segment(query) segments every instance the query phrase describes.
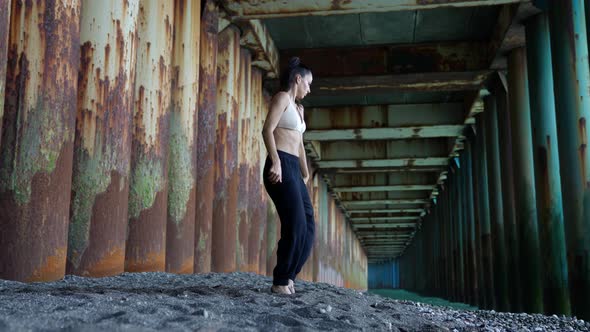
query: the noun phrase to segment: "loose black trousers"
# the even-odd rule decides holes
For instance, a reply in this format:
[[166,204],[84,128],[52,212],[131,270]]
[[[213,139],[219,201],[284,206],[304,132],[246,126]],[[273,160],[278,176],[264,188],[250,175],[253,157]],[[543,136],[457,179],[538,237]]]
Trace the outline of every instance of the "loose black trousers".
[[279,150],[278,154],[280,159],[282,176],[282,182],[272,184],[269,180],[269,171],[272,164],[271,159],[267,157],[264,168],[263,176],[265,188],[275,205],[281,222],[281,237],[278,243],[277,254],[277,263],[273,271],[273,285],[288,285],[288,279],[294,280],[308,258],[310,254],[314,240],[315,226],[313,209],[307,189],[301,175],[299,160],[297,156]]

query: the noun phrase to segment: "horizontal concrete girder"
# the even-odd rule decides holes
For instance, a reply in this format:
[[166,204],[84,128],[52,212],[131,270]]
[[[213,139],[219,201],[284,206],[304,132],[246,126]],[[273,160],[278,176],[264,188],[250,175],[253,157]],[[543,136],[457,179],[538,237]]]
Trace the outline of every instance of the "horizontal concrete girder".
[[383,199],[381,200],[369,200],[347,201],[341,201],[342,204],[347,207],[359,206],[382,205],[386,205],[409,204],[421,204],[429,202],[427,199]]
[[281,50],[281,67],[286,66],[290,57],[298,56],[305,60],[305,64],[313,69],[314,75],[321,77],[369,75],[423,73],[442,72],[458,72],[484,70],[489,68],[486,42],[439,42],[416,44],[387,45],[347,48],[309,48]]
[[[427,162],[428,158],[447,158],[455,141],[447,138],[423,138],[421,139],[395,140],[389,141],[384,140],[368,141],[338,141],[322,142],[320,146],[321,150],[321,161],[354,160],[362,161],[365,160],[372,160],[403,159],[407,160],[416,159],[422,159],[420,163],[416,164],[409,163],[405,166],[427,166],[432,165],[432,162]],[[389,163],[377,163],[371,167],[388,167]],[[440,159],[437,160],[439,162],[434,165],[440,165]],[[404,166],[404,164],[398,164],[396,166]],[[346,167],[355,167],[350,165]]]
[[387,159],[361,160],[340,160],[320,161],[316,162],[319,168],[363,168],[386,167],[400,167],[423,166],[446,166],[448,163],[448,157],[426,157],[424,158],[409,158]]
[[304,136],[306,140],[326,141],[341,140],[382,140],[395,139],[418,138],[453,137],[459,136],[464,127],[463,123],[460,125],[444,125],[422,126],[407,127],[387,128],[368,128],[346,129],[307,130]]
[[431,190],[436,185],[434,184],[430,185],[399,185],[377,186],[360,186],[338,187],[332,187],[333,192],[364,192],[387,191],[402,191],[425,190]]
[[357,0],[347,1],[317,0],[312,2],[304,1],[267,0],[261,1],[236,0],[221,0],[222,5],[232,17],[249,18],[270,18],[296,16],[311,15],[334,15],[376,12],[397,11],[420,10],[447,7],[466,7],[495,5],[519,2],[519,0],[441,0],[435,1],[413,0]]
[[[358,76],[326,77],[314,77],[312,88],[312,92],[314,96],[363,95],[372,94],[394,93],[402,91],[433,91],[437,92],[446,91],[461,91],[478,90],[483,82],[493,72],[487,71],[454,72],[442,73],[423,73],[392,75]],[[265,87],[270,91],[278,91],[278,80],[269,80],[265,82]]]
[[361,224],[374,222],[381,221],[381,222],[386,221],[410,221],[415,220],[419,217],[417,216],[400,216],[396,217],[368,217],[350,218],[354,225],[359,225]]
[[274,78],[279,76],[279,53],[270,34],[263,23],[259,20],[241,20],[237,19],[232,22],[241,28],[241,32],[240,45],[251,50],[253,53],[252,66],[258,67],[267,72],[267,77]]
[[350,214],[369,214],[390,213],[408,213],[406,214],[415,213],[419,213],[423,211],[423,209],[360,209],[356,210],[349,208],[348,207],[347,212]]
[[417,223],[368,223],[366,224],[352,224],[352,227],[356,229],[363,228],[396,228],[411,227],[415,227]]

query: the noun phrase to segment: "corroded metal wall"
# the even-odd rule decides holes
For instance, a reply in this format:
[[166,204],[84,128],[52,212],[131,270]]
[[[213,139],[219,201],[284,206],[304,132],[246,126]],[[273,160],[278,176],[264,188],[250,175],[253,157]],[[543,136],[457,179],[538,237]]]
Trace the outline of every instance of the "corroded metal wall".
[[[0,123],[1,123],[3,115],[4,107],[4,97],[5,83],[6,73],[7,51],[8,37],[9,33],[10,21],[11,4],[11,0],[0,0]],[[0,139],[1,139],[2,127],[0,124]]]
[[[125,271],[166,271],[176,273],[244,271],[272,275],[281,223],[261,179],[267,153],[261,133],[272,97],[263,89],[264,72],[252,60],[251,42],[233,24],[218,34],[218,9],[214,2],[137,0],[104,2],[63,0],[47,6],[45,2],[2,1],[1,6],[11,5],[10,34],[0,21],[0,35],[10,39],[0,65],[8,69],[2,135],[0,173],[0,278],[28,281],[59,279],[66,273],[97,277],[115,275]],[[318,174],[307,184],[315,212],[316,230],[314,250],[298,278],[360,289],[367,289],[367,260],[362,245]]]
[[167,166],[168,132],[170,113],[171,56],[174,12],[172,2],[164,1],[140,0],[138,20],[138,41],[135,90],[135,97],[131,160],[131,176],[129,200],[129,218],[125,267],[125,271],[162,271],[165,267],[167,196]]
[[63,277],[65,270],[70,200],[75,117],[76,111],[78,70],[80,59],[79,35],[80,1],[12,1],[4,112],[0,157],[0,250],[0,278],[34,281],[53,280]]
[[82,275],[105,276],[123,272],[124,266],[128,203],[130,158],[134,82],[135,74],[137,16],[139,8],[139,1],[120,2],[112,1],[108,4],[84,0],[82,4],[80,31],[81,59],[78,84],[78,96],[70,220],[68,239],[69,245],[67,265],[67,273]]
[[214,148],[216,133],[216,95],[217,83],[216,79],[217,57],[218,8],[213,0],[204,0],[200,31],[200,47],[198,112],[197,139],[197,172],[196,211],[195,229],[194,270],[197,273],[211,272],[211,236],[214,183]]
[[174,37],[172,55],[172,79],[171,90],[172,96],[170,116],[168,167],[168,213],[166,235],[166,271],[176,273],[192,273],[194,269],[195,211],[196,203],[196,150],[198,111],[200,38],[200,21],[201,9],[199,1],[177,0],[174,4]]

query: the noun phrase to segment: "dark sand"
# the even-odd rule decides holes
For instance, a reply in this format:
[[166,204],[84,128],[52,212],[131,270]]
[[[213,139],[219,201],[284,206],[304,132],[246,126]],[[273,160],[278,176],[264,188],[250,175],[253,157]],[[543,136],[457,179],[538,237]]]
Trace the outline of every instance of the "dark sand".
[[297,293],[291,296],[270,294],[271,278],[248,273],[181,275],[161,273],[126,273],[120,276],[96,279],[68,276],[59,282],[27,284],[0,280],[0,331],[192,331],[327,331],[331,330],[400,331],[589,331],[590,324],[571,318],[552,316],[498,313],[487,311],[463,311],[406,301],[399,301],[323,283],[296,282]]

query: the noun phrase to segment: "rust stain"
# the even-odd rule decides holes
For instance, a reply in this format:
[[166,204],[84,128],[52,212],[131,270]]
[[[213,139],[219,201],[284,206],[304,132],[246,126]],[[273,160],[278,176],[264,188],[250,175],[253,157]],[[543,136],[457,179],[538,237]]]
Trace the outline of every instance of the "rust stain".
[[195,227],[195,211],[194,207],[196,204],[195,198],[196,192],[196,187],[192,187],[187,205],[194,208],[188,209],[182,221],[177,224],[168,220],[166,233],[166,272],[184,274],[193,273],[194,269]]
[[79,269],[75,272],[78,275],[89,277],[104,277],[116,275],[124,272],[124,268],[125,252],[124,248],[120,247],[113,247],[107,252],[106,252],[102,258],[96,261],[90,266],[86,269]]

